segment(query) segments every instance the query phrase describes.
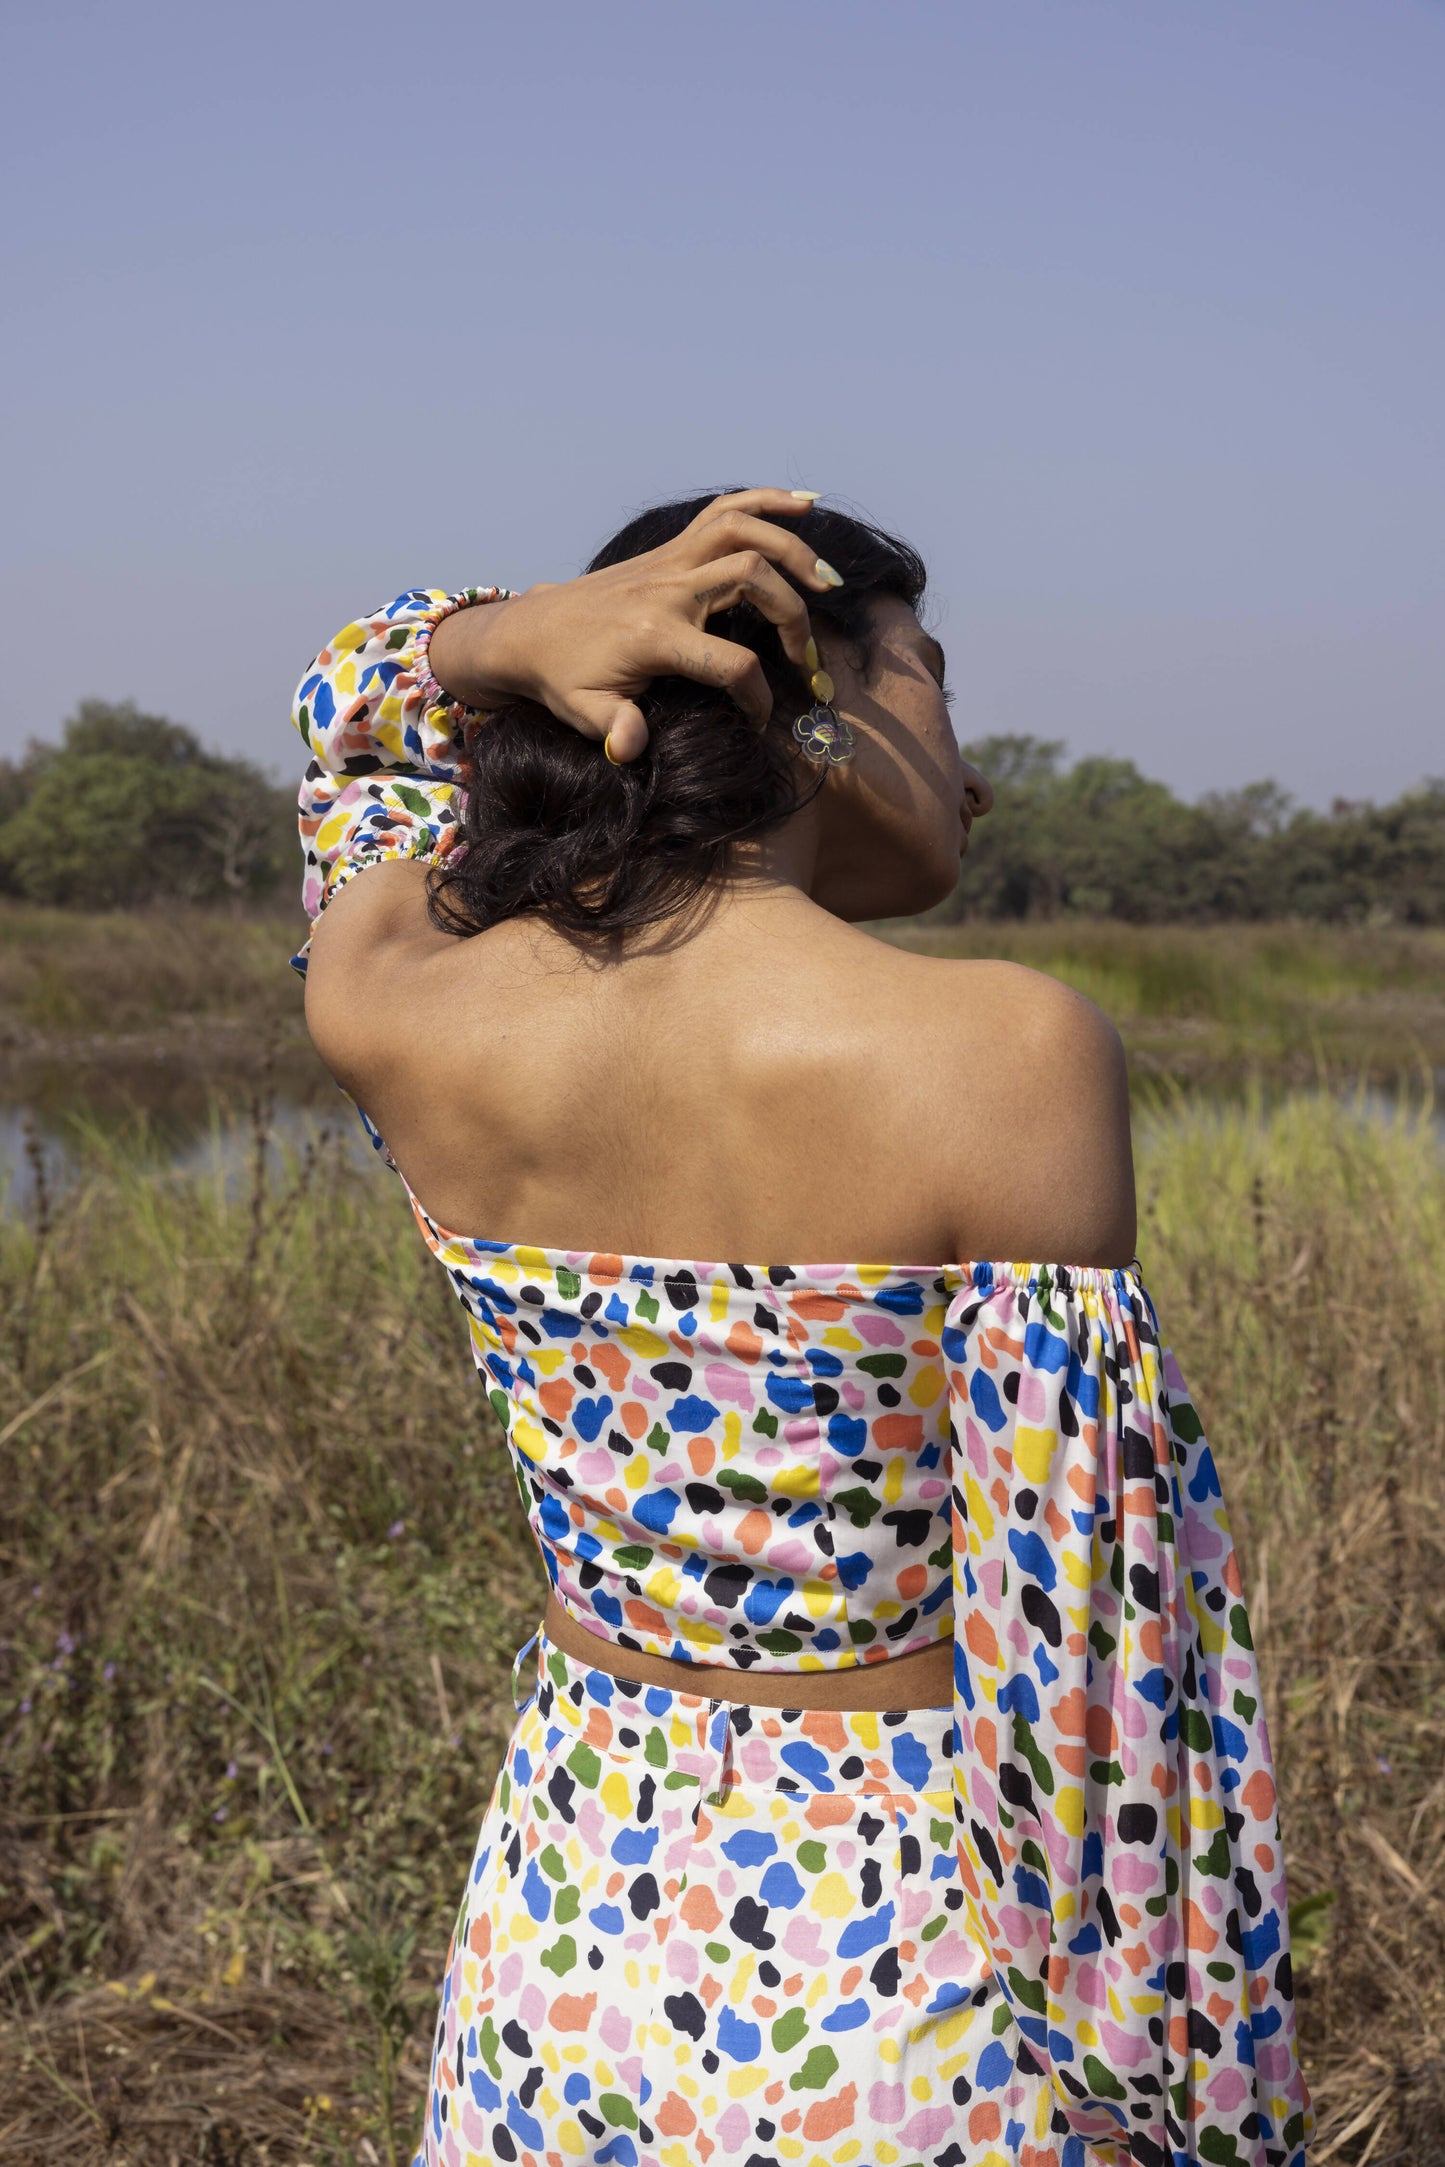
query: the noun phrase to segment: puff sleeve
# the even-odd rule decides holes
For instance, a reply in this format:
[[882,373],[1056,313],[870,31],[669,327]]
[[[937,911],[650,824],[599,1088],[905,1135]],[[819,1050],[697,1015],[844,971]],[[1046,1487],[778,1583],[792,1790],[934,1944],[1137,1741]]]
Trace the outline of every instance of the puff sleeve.
[[1213,1460],[1137,1272],[982,1266],[949,1304],[943,1339],[953,1426],[954,1786],[960,1866],[969,1921],[1072,2137],[1118,2167],[1176,2167],[1202,2160],[1232,2167],[1301,2167],[1313,2123],[1296,2053],[1284,1873],[1269,1747],[1240,1576]]
[[[334,894],[361,869],[393,858],[445,856],[457,839],[462,725],[468,711],[438,687],[429,667],[429,641],[438,622],[458,609],[507,597],[508,589],[487,587],[461,590],[413,589],[400,594],[384,610],[349,622],[323,647],[301,679],[291,716],[310,753],[299,793],[299,829],[305,860],[302,903],[313,922]],[[310,939],[291,962],[305,973]]]

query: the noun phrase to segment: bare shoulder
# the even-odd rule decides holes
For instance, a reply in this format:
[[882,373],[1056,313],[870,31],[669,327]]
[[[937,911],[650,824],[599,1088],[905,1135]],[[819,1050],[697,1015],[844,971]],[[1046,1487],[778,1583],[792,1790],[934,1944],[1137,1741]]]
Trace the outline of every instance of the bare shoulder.
[[307,1027],[320,1057],[338,1081],[351,1090],[366,1082],[393,1036],[400,1036],[399,996],[418,963],[447,943],[426,914],[427,866],[420,860],[389,861],[356,874],[334,897],[313,927],[305,989]]
[[1008,961],[955,961],[944,964],[952,996],[938,1003],[945,1018],[945,1060],[963,1092],[957,1182],[960,1253],[1086,1264],[1123,1264],[1133,1256],[1136,1228],[1127,1064],[1117,1029],[1096,1005],[1056,978]]

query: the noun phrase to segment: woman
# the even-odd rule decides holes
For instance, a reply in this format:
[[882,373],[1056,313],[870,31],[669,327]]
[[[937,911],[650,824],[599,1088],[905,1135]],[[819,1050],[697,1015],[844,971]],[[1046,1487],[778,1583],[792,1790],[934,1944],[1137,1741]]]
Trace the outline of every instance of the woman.
[[295,718],[314,755],[304,786],[311,1034],[407,1183],[420,1230],[455,1285],[551,1582],[536,1671],[481,1831],[446,1968],[420,2163],[1026,2167],[1303,2161],[1310,2115],[1294,2051],[1282,1857],[1249,1628],[1213,1466],[1138,1274],[1124,1059],[1105,1019],[1057,982],[1007,964],[920,958],[855,931],[854,921],[920,912],[947,895],[990,786],[959,758],[914,552],[800,493],[759,490],[665,506],[630,523],[577,581],[528,591],[413,592],[334,638],[300,685]]

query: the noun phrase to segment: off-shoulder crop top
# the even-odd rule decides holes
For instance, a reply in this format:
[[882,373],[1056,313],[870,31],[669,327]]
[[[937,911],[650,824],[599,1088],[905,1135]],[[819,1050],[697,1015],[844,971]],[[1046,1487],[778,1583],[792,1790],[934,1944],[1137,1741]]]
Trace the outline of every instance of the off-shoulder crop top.
[[[1005,1263],[805,1266],[674,1261],[543,1249],[444,1231],[413,1197],[416,1220],[467,1312],[477,1367],[514,1459],[523,1504],[560,1600],[581,1624],[616,1646],[695,1662],[799,1671],[842,1668],[953,1640],[955,1829],[969,1921],[1077,2139],[1104,2160],[1156,2167],[1211,2160],[1270,2167],[1301,2161],[1312,2120],[1294,2049],[1285,1887],[1269,1752],[1246,1608],[1215,1466],[1138,1272]],[[310,912],[366,864],[453,847],[461,717],[426,676],[425,643],[443,612],[468,600],[421,589],[345,629],[302,679],[295,716],[313,754],[301,792]]]

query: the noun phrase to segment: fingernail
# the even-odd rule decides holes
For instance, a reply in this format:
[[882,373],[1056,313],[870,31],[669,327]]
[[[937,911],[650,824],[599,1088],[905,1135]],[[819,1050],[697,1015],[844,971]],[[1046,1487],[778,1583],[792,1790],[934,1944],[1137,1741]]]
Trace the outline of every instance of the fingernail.
[[608,762],[615,766],[620,766],[626,763],[619,762],[612,754],[610,748],[610,731],[603,739],[603,751]]
[[834,682],[826,670],[818,669],[813,672],[810,682],[810,689],[815,700],[825,706],[831,705],[835,692]]
[[807,641],[805,649],[805,668],[810,675],[818,670],[820,666],[820,658],[815,639],[810,636]]
[[820,558],[815,561],[815,573],[830,586],[841,587],[844,583],[841,575],[830,565]]
[[821,496],[822,492],[802,489],[793,489],[788,493],[794,498],[801,501],[814,502]]

